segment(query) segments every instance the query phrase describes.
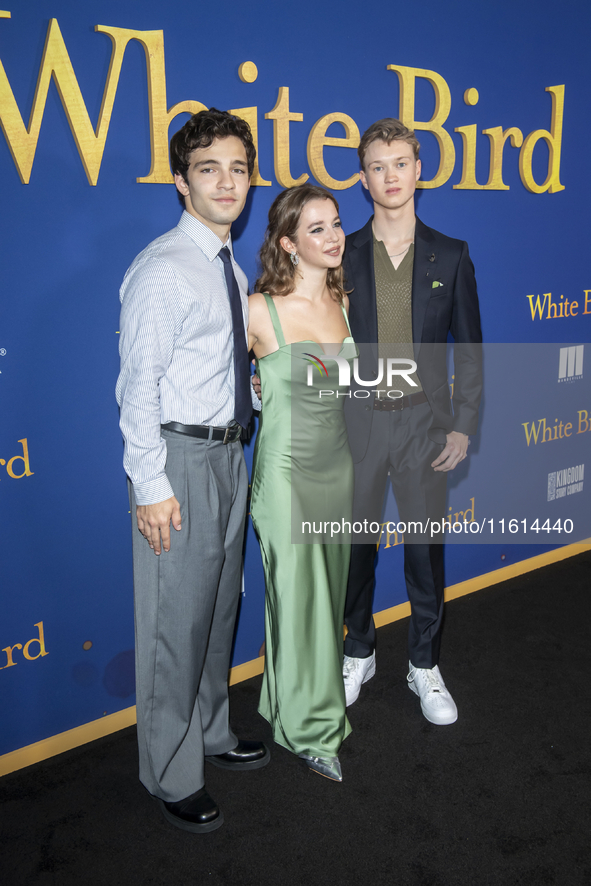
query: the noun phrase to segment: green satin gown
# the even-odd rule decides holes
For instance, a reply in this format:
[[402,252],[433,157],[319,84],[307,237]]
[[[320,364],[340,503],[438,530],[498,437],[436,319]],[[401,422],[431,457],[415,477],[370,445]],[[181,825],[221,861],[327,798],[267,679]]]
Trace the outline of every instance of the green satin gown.
[[[350,521],[353,489],[353,468],[343,414],[345,388],[339,397],[319,394],[319,389],[338,390],[339,376],[336,362],[326,359],[322,347],[311,341],[286,344],[272,297],[265,295],[279,348],[257,361],[262,393],[261,419],[255,449],[251,489],[251,516],[261,547],[266,585],[265,618],[265,668],[258,711],[271,723],[275,741],[292,752],[333,757],[351,730],[346,714],[342,672],[344,608],[350,555],[350,532],[310,534],[321,541],[305,543],[294,541],[309,536],[298,532],[303,519],[315,523],[314,530],[320,521]],[[357,352],[351,336],[345,338],[338,353],[350,364]]]

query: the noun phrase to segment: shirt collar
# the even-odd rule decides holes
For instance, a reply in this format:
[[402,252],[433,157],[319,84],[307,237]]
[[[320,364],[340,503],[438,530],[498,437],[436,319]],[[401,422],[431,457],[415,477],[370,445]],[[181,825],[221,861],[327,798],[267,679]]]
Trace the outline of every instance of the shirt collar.
[[217,257],[222,247],[227,246],[233,258],[233,250],[230,234],[225,244],[220,239],[213,231],[185,210],[182,215],[179,221],[178,226],[183,232],[189,236],[202,251],[207,259],[211,262]]

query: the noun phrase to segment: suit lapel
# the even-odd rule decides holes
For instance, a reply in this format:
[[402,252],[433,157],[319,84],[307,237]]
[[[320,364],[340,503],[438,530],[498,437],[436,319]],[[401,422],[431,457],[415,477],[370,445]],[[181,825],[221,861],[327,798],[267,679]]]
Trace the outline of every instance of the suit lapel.
[[434,240],[431,230],[417,218],[415,234],[415,247],[412,289],[412,324],[415,356],[417,356],[423,336],[423,330],[427,306],[432,294],[432,284],[437,278],[437,271],[438,257],[433,246]]
[[354,287],[353,291],[350,295],[351,309],[354,318],[352,324],[358,332],[355,336],[358,341],[372,343],[377,342],[377,316],[374,263],[373,256],[372,217],[365,226],[352,237],[348,260],[351,277],[347,285]]

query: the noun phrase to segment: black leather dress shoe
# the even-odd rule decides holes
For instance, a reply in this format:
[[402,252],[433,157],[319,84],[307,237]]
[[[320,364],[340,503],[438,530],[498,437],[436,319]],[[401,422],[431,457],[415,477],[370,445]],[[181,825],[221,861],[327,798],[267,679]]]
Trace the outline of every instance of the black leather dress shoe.
[[168,802],[156,797],[165,819],[175,827],[194,833],[204,833],[212,831],[220,827],[224,822],[223,814],[204,787],[188,797],[176,802]]
[[246,770],[263,768],[270,761],[270,752],[263,742],[243,740],[234,749],[222,754],[211,756],[206,756],[205,760],[221,768],[235,770]]

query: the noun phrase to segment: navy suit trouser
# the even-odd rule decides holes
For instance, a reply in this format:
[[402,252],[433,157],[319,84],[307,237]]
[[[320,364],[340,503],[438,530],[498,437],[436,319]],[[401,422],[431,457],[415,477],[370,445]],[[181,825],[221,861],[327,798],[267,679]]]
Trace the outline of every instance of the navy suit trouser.
[[[446,472],[435,472],[431,464],[442,451],[444,445],[433,442],[427,434],[433,419],[427,402],[398,412],[374,412],[371,416],[372,425],[367,450],[362,460],[355,464],[355,487],[353,509],[353,521],[381,523],[386,490],[389,476],[397,503],[400,522],[421,523],[424,531],[405,531],[404,536],[404,571],[411,612],[409,631],[409,658],[414,667],[433,668],[438,662],[443,614],[444,582],[443,547],[440,535],[431,538],[429,520],[441,521],[445,512],[446,490]],[[345,642],[345,655],[364,658],[372,654],[375,647],[375,628],[372,615],[378,535],[369,533],[359,541],[353,542],[345,611],[345,622],[348,632]]]

